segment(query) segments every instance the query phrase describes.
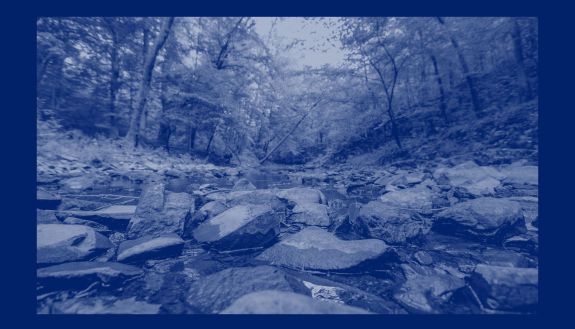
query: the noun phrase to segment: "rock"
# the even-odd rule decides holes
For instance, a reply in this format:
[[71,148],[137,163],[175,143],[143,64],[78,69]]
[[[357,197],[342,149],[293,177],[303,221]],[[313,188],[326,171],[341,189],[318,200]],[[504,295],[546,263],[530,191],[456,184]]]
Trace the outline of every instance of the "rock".
[[256,291],[267,290],[274,290],[291,292],[298,289],[305,289],[305,287],[298,287],[297,282],[290,282],[284,273],[278,269],[268,266],[258,266],[255,267],[229,268],[205,277],[196,282],[191,285],[187,299],[188,303],[203,313],[218,313],[231,305],[234,301],[242,296]]
[[53,224],[41,224],[37,226],[37,264],[44,265],[55,264],[74,261],[86,260],[94,257],[113,246],[107,238],[90,227],[81,225]]
[[365,261],[379,257],[386,251],[387,247],[383,241],[373,239],[348,241],[338,239],[332,234],[320,228],[314,227],[308,227],[295,234],[288,237],[271,247],[262,252],[257,259],[269,262],[272,264],[284,266],[297,269],[307,269],[324,270],[347,269],[355,266]]
[[512,200],[487,197],[483,197],[459,203],[437,214],[433,224],[433,229],[439,232],[444,233],[467,237],[483,241],[500,242],[505,238],[513,235],[517,232],[525,229],[525,223],[523,213],[519,204]]
[[56,216],[54,211],[50,210],[37,209],[37,224],[59,224],[61,223]]
[[232,189],[232,191],[247,191],[256,190],[257,188],[248,180],[244,178],[241,178],[235,183]]
[[117,256],[117,261],[130,263],[141,262],[150,259],[160,259],[172,257],[175,257],[181,254],[184,242],[177,234],[167,234],[157,237],[151,236],[147,236],[134,240],[129,240],[122,242],[119,246]]
[[512,164],[501,170],[501,171],[504,176],[503,181],[505,184],[518,185],[529,185],[538,186],[538,166],[524,166],[520,164]]
[[340,304],[316,300],[308,296],[289,292],[268,290],[251,293],[243,296],[238,299],[229,307],[220,313],[225,314],[369,314],[369,312],[358,308]]
[[297,223],[302,223],[306,225],[311,225],[327,227],[332,223],[328,215],[328,207],[322,204],[312,203],[300,203],[295,206],[293,210],[293,214],[290,216],[290,220]]
[[91,221],[77,218],[73,217],[67,217],[63,222],[64,224],[81,225],[88,226],[94,229],[98,232],[103,234],[107,234],[112,233],[110,229],[104,225]]
[[109,182],[107,177],[94,174],[85,174],[80,176],[69,178],[61,181],[60,184],[66,189],[73,191],[80,191],[92,189],[99,186],[104,185]]
[[441,313],[440,306],[448,301],[451,293],[464,286],[464,281],[442,270],[414,265],[402,265],[406,277],[406,281],[398,290],[394,295],[394,299],[409,309],[417,312],[430,313]]
[[194,212],[194,213],[189,220],[185,222],[184,227],[183,237],[187,238],[192,237],[192,233],[195,228],[200,224],[211,218],[216,216],[228,209],[227,205],[221,201],[211,201],[202,206],[201,208]]
[[417,251],[414,255],[415,260],[420,264],[423,265],[430,265],[433,263],[433,259],[430,254],[424,251]]
[[257,205],[267,205],[273,208],[278,209],[284,209],[287,205],[286,203],[276,196],[276,191],[267,189],[258,189],[260,190],[246,191],[240,191],[232,192],[226,195],[224,199],[226,203],[229,207],[233,207],[239,205],[244,205],[248,204]]
[[57,216],[64,219],[68,217],[75,217],[83,220],[87,220],[104,225],[111,229],[124,230],[127,226],[130,220],[134,215],[136,210],[136,206],[130,205],[115,205],[93,211],[72,211],[70,210],[57,212]]
[[471,286],[480,299],[484,307],[496,310],[513,311],[535,311],[538,303],[538,269],[534,268],[526,268],[504,267],[479,264],[469,279]]
[[44,190],[38,189],[37,192],[36,205],[38,209],[43,209],[52,210],[57,209],[60,204],[61,204],[62,200],[59,196],[56,195]]
[[379,198],[379,201],[390,206],[405,209],[422,212],[427,212],[431,211],[433,203],[433,193],[428,187],[420,185],[416,187],[398,190],[386,193]]
[[361,236],[373,238],[381,239],[390,244],[399,244],[418,237],[425,234],[430,231],[431,223],[427,219],[412,211],[392,206],[379,201],[373,201],[362,206],[357,217],[351,221],[351,225],[354,231],[358,232]]
[[461,188],[475,196],[493,195],[495,193],[495,189],[500,185],[500,180],[505,176],[493,167],[487,166],[479,166],[471,161],[469,161],[450,168],[440,168],[435,171],[433,175],[436,181],[441,180],[441,176],[445,176],[453,187],[457,187]]
[[281,190],[277,194],[278,198],[286,199],[297,204],[302,203],[312,203],[327,204],[326,198],[321,191],[314,189],[308,188],[303,188],[297,187]]
[[134,216],[129,222],[127,235],[129,239],[134,239],[148,235],[157,236],[170,233],[174,233],[182,235],[185,223],[189,219],[194,208],[194,199],[188,193],[181,193],[167,192],[163,183],[155,183],[150,186],[142,193]]
[[55,303],[51,306],[51,313],[56,314],[158,314],[160,310],[161,305],[157,304],[151,304],[144,301],[138,301],[135,297],[120,299],[110,296],[74,298]]
[[264,246],[274,241],[279,232],[280,224],[283,220],[284,214],[275,210],[270,205],[257,205],[249,204],[236,206],[225,211],[203,223],[193,231],[193,237],[199,242],[208,244],[215,249],[224,250],[231,250]]
[[44,289],[51,290],[80,289],[84,288],[96,282],[103,283],[107,285],[117,285],[122,283],[128,279],[142,274],[143,272],[140,268],[129,265],[111,262],[72,262],[43,268],[37,270],[37,278],[38,282]]

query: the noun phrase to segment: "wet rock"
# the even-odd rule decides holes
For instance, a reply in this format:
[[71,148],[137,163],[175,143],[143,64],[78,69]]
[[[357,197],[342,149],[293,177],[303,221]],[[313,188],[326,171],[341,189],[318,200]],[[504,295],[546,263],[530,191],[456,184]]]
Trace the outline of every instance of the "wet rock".
[[433,229],[444,233],[457,235],[485,241],[495,242],[496,243],[501,242],[505,238],[514,235],[522,230],[525,230],[525,223],[523,213],[519,204],[512,200],[487,197],[483,197],[459,203],[437,214],[433,224]]
[[297,223],[302,223],[306,225],[311,225],[327,227],[332,223],[328,215],[328,207],[322,204],[312,203],[300,203],[295,206],[293,210],[293,214],[290,216],[290,220]]
[[51,313],[56,314],[158,314],[161,305],[148,303],[144,301],[138,301],[134,297],[122,299],[110,296],[103,296],[101,297],[94,297],[74,298],[55,303],[51,306]]
[[379,198],[379,201],[389,206],[411,210],[421,212],[427,212],[431,211],[433,203],[433,192],[427,186],[419,185],[417,187],[402,189],[386,193]]
[[347,269],[355,266],[365,261],[379,257],[386,251],[387,247],[383,241],[373,239],[348,241],[338,239],[332,234],[320,228],[314,227],[308,227],[297,233],[289,236],[260,254],[257,259],[269,262],[275,264],[297,269],[309,269],[324,270]]
[[72,217],[67,217],[62,223],[66,224],[81,225],[88,226],[92,228],[98,232],[105,235],[111,233],[111,230],[107,227],[106,226],[99,223],[83,219]]
[[351,225],[354,231],[358,232],[362,236],[381,239],[388,243],[395,244],[399,244],[426,234],[430,230],[431,222],[427,219],[412,211],[388,205],[380,201],[372,201],[367,204],[362,206],[357,217],[351,221]]
[[53,224],[41,224],[37,226],[37,264],[42,265],[56,264],[60,263],[73,261],[86,260],[94,257],[113,246],[107,238],[90,227],[81,225]]
[[369,312],[358,308],[340,304],[316,300],[308,296],[289,292],[268,290],[251,293],[243,296],[238,299],[229,307],[220,313],[225,314],[369,314]]
[[56,216],[54,211],[51,210],[47,210],[37,209],[37,224],[59,224],[61,223]]
[[39,189],[37,190],[36,205],[38,209],[43,209],[52,210],[57,209],[60,204],[61,204],[62,200],[60,197],[56,195],[44,190]]
[[142,262],[149,259],[160,259],[179,256],[184,245],[184,241],[176,234],[167,234],[156,237],[152,236],[147,236],[137,239],[124,241],[119,246],[117,256],[117,261],[131,263]]
[[471,286],[480,299],[484,307],[496,310],[513,311],[535,311],[538,301],[538,269],[534,268],[523,268],[492,266],[480,264],[476,268],[469,280]]
[[442,270],[414,265],[402,265],[406,277],[406,281],[398,290],[394,295],[395,300],[406,307],[416,312],[429,313],[441,313],[440,306],[448,301],[450,294],[456,290],[464,286],[464,281]]
[[108,285],[117,285],[122,283],[128,279],[142,274],[143,272],[140,268],[128,265],[112,262],[71,262],[67,263],[43,268],[37,270],[37,281],[44,289],[51,290],[80,289],[84,288],[94,283],[100,283]]
[[241,178],[235,183],[232,189],[232,191],[247,191],[256,190],[256,186],[255,186],[248,180],[244,178]]
[[192,237],[192,233],[195,228],[200,224],[211,218],[216,216],[229,208],[224,202],[220,201],[211,201],[202,206],[201,208],[194,212],[190,219],[185,222],[183,233],[183,237],[187,238]]
[[450,184],[454,187],[458,187],[475,196],[493,195],[495,193],[495,189],[500,185],[500,180],[505,176],[496,169],[496,168],[488,166],[479,166],[471,161],[469,161],[450,168],[440,168],[435,171],[433,175],[436,180],[441,180],[443,176],[448,179]]
[[279,232],[280,224],[284,219],[284,214],[275,210],[270,205],[259,205],[250,204],[236,206],[225,211],[203,223],[193,231],[193,237],[199,242],[208,244],[215,249],[224,250],[229,250],[258,247],[267,245],[274,241]]
[[166,192],[163,183],[157,183],[151,185],[142,193],[134,216],[129,222],[127,235],[129,239],[133,239],[149,235],[157,236],[170,233],[182,234],[185,222],[189,219],[194,208],[194,199],[188,193],[182,193]]
[[430,254],[424,251],[417,251],[414,255],[415,260],[420,264],[423,265],[430,265],[433,263],[433,259]]
[[312,203],[327,204],[326,198],[320,190],[313,189],[309,188],[305,188],[295,187],[297,188],[292,188],[281,190],[277,193],[278,198],[286,199],[297,204],[302,203]]
[[303,289],[295,282],[290,282],[287,276],[281,270],[268,266],[259,266],[255,267],[229,268],[203,278],[191,285],[187,299],[189,304],[203,313],[218,313],[228,307],[236,300],[242,296],[256,291],[267,290],[274,290],[291,292],[298,289]]
[[92,211],[76,211],[70,210],[57,212],[57,216],[63,219],[69,217],[73,217],[102,224],[111,229],[124,230],[127,226],[130,220],[134,215],[136,210],[136,206],[130,205],[115,205]]

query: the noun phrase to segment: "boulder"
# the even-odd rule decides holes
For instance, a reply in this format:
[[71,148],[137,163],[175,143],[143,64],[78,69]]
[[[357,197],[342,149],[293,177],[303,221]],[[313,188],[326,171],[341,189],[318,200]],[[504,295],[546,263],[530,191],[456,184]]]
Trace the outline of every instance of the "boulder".
[[328,208],[326,205],[315,203],[300,203],[295,206],[293,210],[293,214],[289,217],[292,222],[301,223],[307,225],[311,225],[327,227],[332,223],[328,215]]
[[[242,296],[252,292],[264,290],[292,291],[299,289],[296,282],[290,282],[285,274],[278,269],[268,266],[258,266],[253,267],[229,268],[205,277],[193,283],[190,288],[187,300],[189,304],[203,313],[218,313],[228,307],[236,300]],[[306,287],[300,287],[302,290]]]
[[61,204],[62,200],[59,196],[56,195],[44,190],[38,189],[37,192],[36,205],[38,209],[43,209],[52,210],[57,209],[60,204]]
[[308,188],[295,187],[295,188],[284,189],[277,192],[278,197],[289,201],[297,204],[302,203],[312,203],[327,204],[326,198],[320,190]]
[[450,168],[440,168],[435,171],[433,175],[436,181],[441,181],[443,177],[447,178],[451,186],[460,188],[469,193],[476,196],[483,196],[495,194],[495,190],[500,184],[500,180],[505,176],[494,167],[486,166],[478,166],[474,161],[469,161]]
[[502,169],[501,171],[504,176],[503,181],[504,184],[519,185],[527,185],[538,186],[538,166],[529,166],[518,164],[512,164]]
[[37,270],[37,280],[43,289],[50,290],[81,289],[86,287],[96,282],[103,283],[109,285],[118,285],[124,282],[128,279],[142,274],[143,272],[140,268],[128,265],[112,262],[71,262],[67,263],[43,268]]
[[524,268],[495,266],[480,264],[476,268],[469,280],[471,286],[481,301],[483,306],[494,310],[513,311],[535,311],[538,303],[538,268]]
[[183,237],[187,238],[192,237],[192,233],[195,228],[200,224],[211,218],[216,216],[228,209],[227,205],[221,201],[210,201],[194,212],[190,219],[191,220],[186,221],[184,227]]
[[249,191],[258,189],[250,182],[250,181],[245,178],[241,178],[235,183],[232,189],[232,191]]
[[177,234],[167,234],[158,237],[148,236],[133,240],[127,240],[121,243],[119,246],[117,254],[117,261],[131,263],[142,262],[151,259],[160,259],[179,256],[180,255],[184,245],[184,241]]
[[215,249],[224,250],[230,250],[257,247],[268,245],[275,240],[279,232],[280,224],[284,218],[284,213],[274,210],[270,205],[260,205],[248,204],[235,206],[204,222],[193,231],[193,237],[199,242],[208,244]]
[[129,222],[127,235],[129,239],[134,239],[148,235],[157,236],[170,233],[182,234],[185,223],[189,219],[194,208],[194,200],[191,195],[184,193],[177,193],[165,191],[165,187],[163,183],[157,183],[151,185],[142,193],[135,214]]
[[390,244],[400,244],[423,235],[429,232],[431,225],[431,221],[408,209],[399,208],[379,201],[372,201],[362,206],[357,217],[351,219],[351,225],[353,230],[362,236],[367,237],[381,239]]
[[301,269],[327,270],[346,269],[354,267],[365,261],[377,258],[385,253],[387,246],[383,241],[373,239],[348,241],[339,239],[332,234],[318,227],[308,227],[295,234],[289,236],[261,253],[257,259],[269,262],[272,264],[285,266],[290,268]]
[[418,185],[418,186],[410,188],[395,190],[382,195],[378,200],[385,204],[394,207],[421,212],[427,212],[431,211],[433,203],[433,194],[431,189],[422,185]]
[[464,286],[464,280],[456,277],[443,270],[427,267],[415,265],[402,265],[406,280],[394,294],[394,299],[403,306],[413,311],[421,313],[442,313],[441,306],[449,301],[450,294],[456,290]]
[[224,314],[369,314],[369,312],[362,309],[337,303],[316,300],[308,296],[290,292],[269,290],[265,290],[248,294],[243,296],[238,299],[221,313]]
[[107,238],[90,227],[82,225],[52,224],[41,224],[37,226],[37,264],[42,265],[47,265],[75,261],[86,260],[94,257],[102,253],[113,246]]
[[55,214],[55,211],[51,210],[49,210],[37,209],[37,224],[59,224],[61,223],[58,219]]
[[526,229],[523,213],[519,204],[513,200],[487,197],[483,197],[459,203],[436,214],[433,225],[433,229],[444,234],[449,234],[467,237],[483,241],[500,242],[504,239]]

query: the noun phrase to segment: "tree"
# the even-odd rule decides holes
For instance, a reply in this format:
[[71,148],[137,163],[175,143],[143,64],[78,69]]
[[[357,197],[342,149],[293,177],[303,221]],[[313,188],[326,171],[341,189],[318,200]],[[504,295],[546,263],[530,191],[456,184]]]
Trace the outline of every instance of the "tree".
[[139,89],[136,104],[131,117],[129,128],[126,139],[133,147],[137,147],[139,142],[139,133],[141,119],[146,103],[151,82],[155,63],[159,52],[165,43],[170,33],[171,28],[174,21],[174,17],[168,17],[170,18],[165,18],[160,29],[156,37],[153,45],[146,55],[143,65],[142,74],[142,80]]

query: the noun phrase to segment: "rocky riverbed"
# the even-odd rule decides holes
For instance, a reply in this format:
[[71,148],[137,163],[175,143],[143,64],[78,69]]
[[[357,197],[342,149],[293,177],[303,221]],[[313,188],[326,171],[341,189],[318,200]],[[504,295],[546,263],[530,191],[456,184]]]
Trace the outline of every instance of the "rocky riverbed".
[[358,169],[342,165],[318,168],[294,167],[231,168],[213,166],[197,168],[88,168],[66,172],[39,171],[37,201],[37,313],[169,313],[173,314],[258,313],[347,313],[351,314],[460,313],[535,313],[538,302],[538,167],[523,161],[494,166],[481,166],[470,161],[456,164]]

